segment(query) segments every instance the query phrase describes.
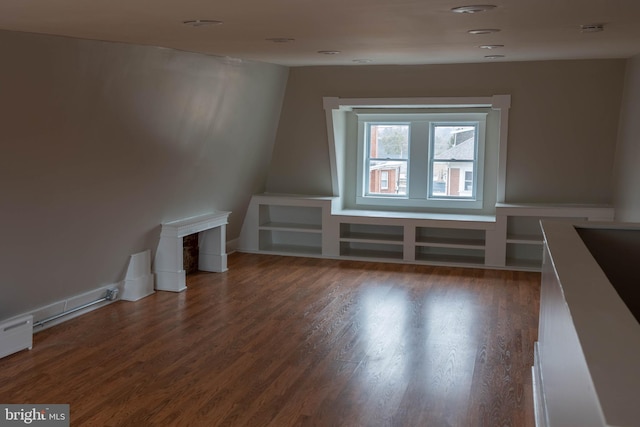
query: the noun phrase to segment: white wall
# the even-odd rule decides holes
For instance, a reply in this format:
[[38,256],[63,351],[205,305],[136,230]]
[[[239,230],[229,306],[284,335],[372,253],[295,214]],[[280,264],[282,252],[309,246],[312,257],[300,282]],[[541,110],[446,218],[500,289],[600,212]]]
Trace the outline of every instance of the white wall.
[[630,222],[640,222],[640,99],[640,54],[628,60],[625,79],[624,92],[620,117],[620,125],[618,143],[616,155],[615,178],[615,202],[616,220]]
[[512,106],[510,113],[506,200],[512,202],[612,203],[612,173],[625,64],[625,60],[609,60],[559,61],[406,66],[301,67],[291,69],[267,184],[268,192],[332,195],[325,120],[321,97],[371,97],[488,96],[496,94],[512,94]]
[[233,211],[228,229],[228,239],[237,238],[251,193],[263,192],[289,69],[284,67],[226,59],[157,48],[1,31],[2,58],[0,69],[0,209],[3,226],[0,241],[0,320],[97,287],[122,280],[129,255],[147,249],[155,250],[162,222],[203,213],[213,209]]

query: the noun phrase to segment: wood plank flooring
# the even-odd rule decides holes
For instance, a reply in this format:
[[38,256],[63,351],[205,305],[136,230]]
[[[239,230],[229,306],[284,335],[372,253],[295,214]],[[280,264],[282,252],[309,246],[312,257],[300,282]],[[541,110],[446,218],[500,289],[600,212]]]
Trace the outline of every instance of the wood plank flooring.
[[243,254],[230,255],[228,273],[197,273],[188,279],[185,293],[158,292],[137,302],[118,302],[34,335],[34,349],[0,359],[0,403],[70,403],[72,426],[331,426],[463,426],[528,427],[534,424],[530,369],[537,332],[540,274],[532,273],[339,261]]

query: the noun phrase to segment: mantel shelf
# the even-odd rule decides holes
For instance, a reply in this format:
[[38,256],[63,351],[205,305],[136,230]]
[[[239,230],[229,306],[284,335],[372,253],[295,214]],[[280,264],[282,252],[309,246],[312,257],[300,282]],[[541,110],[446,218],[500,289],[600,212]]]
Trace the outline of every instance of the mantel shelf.
[[231,212],[216,211],[216,212],[200,215],[164,223],[162,225],[161,236],[176,237],[182,237],[202,231],[228,224],[228,217]]

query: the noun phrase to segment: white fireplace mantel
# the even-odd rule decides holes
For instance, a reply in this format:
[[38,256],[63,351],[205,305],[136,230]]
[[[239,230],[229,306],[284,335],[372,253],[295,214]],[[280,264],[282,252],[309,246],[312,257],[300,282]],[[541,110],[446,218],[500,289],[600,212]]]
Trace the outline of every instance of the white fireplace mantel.
[[230,212],[216,212],[173,221],[162,224],[160,239],[155,257],[154,270],[156,277],[156,290],[180,292],[186,289],[186,275],[183,266],[183,237],[192,234],[199,233],[199,258],[198,269],[203,271],[222,272],[227,271],[226,239],[226,226]]

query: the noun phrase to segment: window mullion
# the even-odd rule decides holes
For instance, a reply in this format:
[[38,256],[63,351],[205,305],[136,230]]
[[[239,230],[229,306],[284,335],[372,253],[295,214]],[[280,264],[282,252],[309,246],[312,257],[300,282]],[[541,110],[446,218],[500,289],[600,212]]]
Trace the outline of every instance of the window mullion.
[[427,194],[427,186],[429,169],[428,165],[429,135],[429,122],[423,121],[412,121],[410,140],[409,181],[409,191],[408,195],[410,199],[425,199]]

